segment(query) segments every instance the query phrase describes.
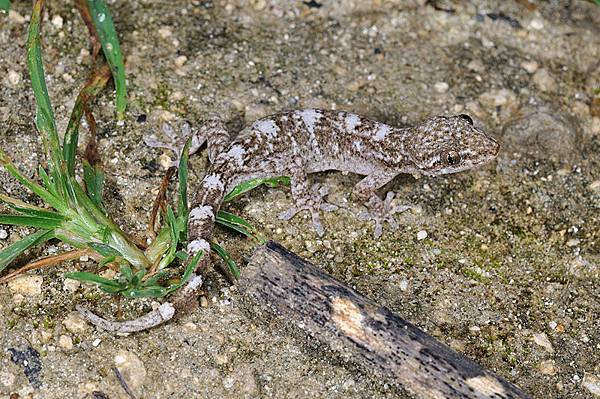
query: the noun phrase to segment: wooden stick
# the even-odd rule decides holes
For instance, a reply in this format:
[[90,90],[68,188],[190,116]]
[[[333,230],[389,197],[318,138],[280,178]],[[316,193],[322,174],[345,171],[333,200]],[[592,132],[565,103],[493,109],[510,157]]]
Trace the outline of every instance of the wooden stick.
[[346,359],[421,398],[529,398],[526,394],[514,385],[480,366],[432,337],[387,309],[378,305],[275,242],[269,242],[255,251],[239,282],[241,290],[257,302],[262,308],[283,318],[286,324],[293,324],[329,349]]

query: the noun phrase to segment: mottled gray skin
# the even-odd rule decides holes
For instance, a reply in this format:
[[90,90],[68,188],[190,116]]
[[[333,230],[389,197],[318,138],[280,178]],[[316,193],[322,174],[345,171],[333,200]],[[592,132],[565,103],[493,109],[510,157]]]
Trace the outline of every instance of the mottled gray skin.
[[327,190],[318,186],[310,191],[307,179],[308,174],[328,170],[336,170],[366,175],[353,189],[353,196],[367,203],[371,217],[376,223],[375,235],[381,235],[381,220],[394,223],[390,215],[402,209],[390,207],[392,194],[383,202],[375,192],[400,173],[417,173],[434,176],[467,170],[494,159],[500,149],[498,143],[474,125],[470,117],[463,115],[447,117],[436,116],[410,128],[398,128],[347,112],[310,109],[283,112],[258,120],[243,130],[230,144],[225,144],[227,135],[222,123],[212,119],[200,132],[208,139],[209,154],[219,154],[208,171],[192,204],[189,226],[190,240],[188,251],[193,254],[201,250],[209,252],[214,226],[214,216],[219,209],[224,195],[240,182],[255,178],[290,176],[292,180],[292,193],[297,206],[279,216],[286,219],[303,210],[310,210],[317,233],[323,234],[318,214],[320,209],[328,207],[320,203]]

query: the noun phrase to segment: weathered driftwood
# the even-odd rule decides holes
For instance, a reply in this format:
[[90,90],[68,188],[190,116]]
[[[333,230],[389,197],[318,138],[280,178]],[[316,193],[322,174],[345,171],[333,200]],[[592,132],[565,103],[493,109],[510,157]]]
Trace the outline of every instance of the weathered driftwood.
[[480,366],[432,337],[387,309],[378,305],[276,243],[270,242],[256,250],[244,271],[240,283],[241,290],[258,302],[260,306],[274,312],[288,323],[292,323],[342,357],[402,388],[420,398],[528,398],[526,394],[514,385]]

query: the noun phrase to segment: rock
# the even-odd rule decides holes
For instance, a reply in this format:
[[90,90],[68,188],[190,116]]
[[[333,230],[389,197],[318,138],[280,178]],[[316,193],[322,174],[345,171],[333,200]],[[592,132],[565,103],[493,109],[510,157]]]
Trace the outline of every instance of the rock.
[[514,119],[504,126],[502,132],[504,141],[513,143],[520,151],[528,150],[545,154],[555,154],[563,158],[567,155],[573,154],[577,152],[579,147],[581,133],[578,125],[576,121],[568,116],[545,108],[541,108],[528,112],[523,112],[520,118]]
[[61,348],[66,351],[72,350],[73,348],[73,341],[71,336],[67,335],[61,335],[59,338],[58,343]]
[[448,83],[444,82],[436,82],[434,85],[434,90],[438,93],[442,94],[447,92],[449,88],[449,87]]
[[21,75],[17,72],[13,70],[9,70],[7,76],[8,81],[12,86],[16,86],[20,83],[21,77]]
[[533,76],[533,82],[541,91],[545,92],[556,91],[557,85],[555,80],[546,69],[542,68],[542,69],[537,70]]
[[41,288],[44,279],[40,276],[21,275],[8,282],[8,286],[11,291],[15,294],[20,294],[24,296],[31,296],[40,295],[42,291]]
[[136,389],[142,386],[145,380],[147,373],[143,363],[135,354],[124,350],[120,350],[114,358],[115,365],[123,376],[124,378],[131,387]]
[[553,347],[546,334],[542,332],[543,333],[534,333],[533,335],[533,339],[536,344],[542,347],[548,351],[548,352],[553,353],[554,351]]
[[542,361],[539,365],[539,369],[542,374],[547,375],[551,375],[551,376],[555,375],[557,371],[554,360],[549,359],[551,360],[546,360]]
[[54,26],[55,28],[60,29],[62,28],[63,24],[63,19],[60,15],[56,15],[52,18],[51,22]]
[[63,283],[63,290],[70,292],[75,292],[81,286],[81,282],[77,280],[66,278]]
[[416,236],[417,240],[424,240],[428,235],[428,233],[424,230],[420,230],[417,234]]
[[500,110],[500,119],[507,119],[513,115],[518,109],[520,105],[516,96],[515,93],[507,89],[495,89],[482,94],[478,97],[478,101],[482,107],[489,113],[494,111],[499,108]]
[[61,322],[67,330],[73,333],[83,333],[90,328],[85,320],[80,316],[79,312],[70,312],[66,318]]
[[535,61],[524,61],[519,65],[524,69],[530,74],[532,74],[536,72],[539,66],[537,62]]
[[600,397],[600,376],[595,375],[586,373],[584,376],[582,383],[582,386],[588,390],[591,394],[595,396]]
[[8,15],[9,20],[15,23],[20,24],[24,24],[26,21],[26,19],[20,14],[18,12],[11,9],[9,12],[9,17]]
[[182,56],[177,57],[174,62],[177,67],[181,67],[186,63],[188,59],[185,55],[180,55]]
[[6,387],[12,387],[15,382],[16,378],[17,377],[13,374],[5,371],[1,371],[3,372],[0,372],[0,384],[4,385]]
[[0,229],[0,239],[3,240],[7,238],[8,237],[8,233],[7,232],[5,229]]
[[544,28],[544,24],[543,20],[538,18],[535,18],[531,20],[528,26],[529,29],[537,30],[541,30]]

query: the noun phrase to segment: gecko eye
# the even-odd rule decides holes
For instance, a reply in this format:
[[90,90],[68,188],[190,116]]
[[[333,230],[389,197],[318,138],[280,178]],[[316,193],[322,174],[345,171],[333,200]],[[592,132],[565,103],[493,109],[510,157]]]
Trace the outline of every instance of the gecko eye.
[[455,151],[449,151],[444,154],[442,159],[443,159],[445,163],[449,166],[455,166],[461,163],[462,159],[459,153]]
[[471,125],[473,125],[473,121],[471,117],[469,115],[465,114],[460,114],[459,117],[465,120]]

